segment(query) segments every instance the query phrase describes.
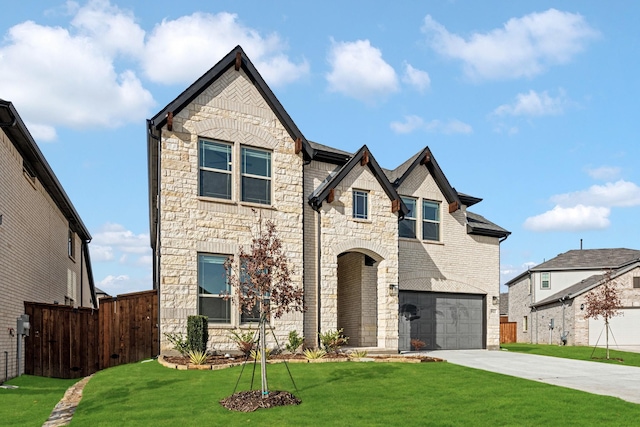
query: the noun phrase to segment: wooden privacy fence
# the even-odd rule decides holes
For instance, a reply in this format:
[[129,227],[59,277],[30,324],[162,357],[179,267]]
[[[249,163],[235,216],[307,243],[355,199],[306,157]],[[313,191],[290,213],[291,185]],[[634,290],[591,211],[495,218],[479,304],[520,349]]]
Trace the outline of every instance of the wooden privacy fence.
[[61,378],[80,378],[105,368],[157,356],[159,352],[158,329],[158,304],[156,291],[146,291],[100,299],[100,309],[82,308],[29,302],[25,302],[25,313],[29,315],[31,327],[30,336],[25,337],[25,374]]
[[507,343],[513,343],[517,342],[517,322],[500,322],[500,344]]

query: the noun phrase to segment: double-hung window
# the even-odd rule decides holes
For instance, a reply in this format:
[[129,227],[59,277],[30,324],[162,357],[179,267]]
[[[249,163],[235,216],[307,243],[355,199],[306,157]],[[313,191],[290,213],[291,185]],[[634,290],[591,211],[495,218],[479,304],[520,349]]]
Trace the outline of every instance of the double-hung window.
[[[241,323],[254,322],[260,322],[261,312],[260,301],[257,301],[250,312],[246,312],[244,307],[240,307],[241,315]],[[251,283],[251,279],[250,275],[246,272],[246,263],[242,260],[240,271],[240,285],[244,294],[246,295],[246,290],[254,287]]]
[[541,275],[541,289],[550,289],[550,273],[548,272],[542,272]]
[[423,200],[422,209],[422,236],[423,240],[438,241],[440,240],[440,203],[438,202]]
[[401,237],[416,238],[416,206],[417,200],[414,198],[404,197],[400,197],[408,209],[408,213],[404,217],[399,223],[399,236]]
[[199,140],[199,195],[202,196],[231,200],[232,196],[232,145],[225,143],[215,141]]
[[271,204],[271,153],[267,151],[244,147],[242,147],[241,154],[242,174],[241,187],[241,201],[262,204]]
[[368,193],[365,191],[353,190],[353,218],[360,219],[368,219]]
[[198,261],[199,308],[199,314],[208,316],[208,321],[212,323],[231,323],[231,299],[226,297],[230,294],[230,288],[227,276],[227,272],[224,265],[228,256],[218,255],[198,254]]

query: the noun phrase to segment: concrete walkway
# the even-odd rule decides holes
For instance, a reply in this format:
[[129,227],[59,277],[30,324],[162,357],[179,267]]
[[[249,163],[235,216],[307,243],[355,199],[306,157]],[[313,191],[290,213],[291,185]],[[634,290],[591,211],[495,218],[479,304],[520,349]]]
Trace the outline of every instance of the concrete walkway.
[[444,359],[451,363],[464,366],[503,374],[575,389],[591,393],[617,397],[630,402],[640,404],[640,368],[620,365],[567,359],[497,350],[498,351],[476,350],[439,350],[426,352],[428,355]]

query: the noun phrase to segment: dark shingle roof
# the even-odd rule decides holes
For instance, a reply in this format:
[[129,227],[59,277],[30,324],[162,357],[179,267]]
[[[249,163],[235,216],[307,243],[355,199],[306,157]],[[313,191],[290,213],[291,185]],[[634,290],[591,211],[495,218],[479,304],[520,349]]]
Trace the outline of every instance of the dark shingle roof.
[[580,269],[592,269],[617,268],[627,263],[640,258],[640,250],[636,250],[623,248],[617,248],[613,249],[601,249],[571,250],[532,268],[531,271],[555,270]]
[[483,235],[493,237],[507,237],[512,233],[481,216],[467,210],[467,229],[469,234]]

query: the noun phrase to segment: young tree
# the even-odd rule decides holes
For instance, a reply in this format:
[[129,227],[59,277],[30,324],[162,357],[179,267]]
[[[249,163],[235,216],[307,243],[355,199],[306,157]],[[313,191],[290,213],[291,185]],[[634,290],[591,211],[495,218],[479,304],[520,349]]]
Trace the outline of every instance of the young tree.
[[283,314],[294,311],[303,312],[303,288],[294,285],[291,278],[292,270],[289,266],[289,260],[283,249],[282,242],[278,236],[275,224],[269,220],[264,223],[259,218],[258,227],[258,235],[253,238],[248,252],[241,245],[237,259],[230,258],[225,264],[233,294],[237,297],[243,312],[248,314],[255,313],[257,308],[260,314],[259,331],[259,338],[261,358],[262,396],[268,397],[268,388],[266,372],[266,323],[272,318],[280,318]]
[[620,309],[622,306],[616,282],[613,279],[613,272],[610,270],[604,274],[604,283],[589,293],[585,297],[585,319],[592,318],[596,319],[600,316],[604,319],[606,336],[606,358],[610,359],[609,350],[609,330],[610,332],[609,320],[614,317],[620,314]]

